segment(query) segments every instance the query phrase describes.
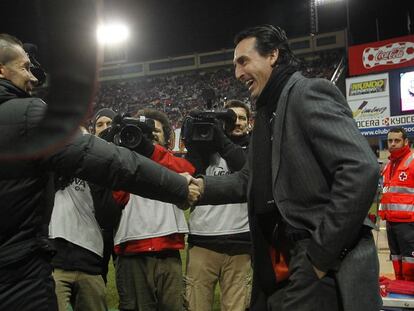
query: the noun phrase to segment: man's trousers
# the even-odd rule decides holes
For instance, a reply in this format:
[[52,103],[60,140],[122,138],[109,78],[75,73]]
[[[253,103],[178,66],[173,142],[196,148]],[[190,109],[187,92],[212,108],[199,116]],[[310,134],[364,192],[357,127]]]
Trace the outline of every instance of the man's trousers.
[[213,306],[214,293],[217,282],[219,283],[221,292],[221,311],[244,311],[250,306],[251,280],[251,258],[250,254],[243,254],[231,255],[196,246],[190,246],[188,250],[185,282],[186,280],[186,299],[189,311],[211,311]]
[[58,307],[59,311],[66,311],[70,303],[74,311],[106,311],[107,309],[105,289],[104,281],[101,274],[95,275],[77,271],[69,271],[56,268],[53,273],[56,285],[56,294],[58,301]]
[[123,256],[118,256],[116,260],[116,280],[120,301],[119,306],[120,310],[137,311],[183,311],[183,289],[182,266],[180,255],[178,250],[149,253],[142,253],[134,255]]

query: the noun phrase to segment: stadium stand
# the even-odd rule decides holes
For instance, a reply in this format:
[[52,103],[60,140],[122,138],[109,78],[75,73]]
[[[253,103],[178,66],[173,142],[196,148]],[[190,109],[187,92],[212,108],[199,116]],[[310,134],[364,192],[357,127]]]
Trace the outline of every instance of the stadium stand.
[[[204,94],[204,90],[215,90],[212,96],[213,108],[221,108],[226,99],[237,98],[249,104],[249,94],[243,85],[236,81],[232,66],[225,67],[213,68],[152,76],[146,76],[135,79],[110,81],[101,83],[98,93],[95,98],[94,110],[108,107],[119,113],[129,113],[134,114],[137,110],[148,107],[159,109],[167,113],[175,128],[180,127],[182,118],[192,109],[206,109],[207,101]],[[331,78],[343,55],[342,50],[330,50],[301,55],[302,65],[301,70],[305,76],[312,77]]]

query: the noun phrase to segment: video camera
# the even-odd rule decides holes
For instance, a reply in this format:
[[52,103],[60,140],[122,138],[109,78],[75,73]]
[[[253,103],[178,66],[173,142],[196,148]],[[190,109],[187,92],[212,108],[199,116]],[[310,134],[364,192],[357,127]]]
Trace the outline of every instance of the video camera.
[[116,115],[114,118],[110,127],[102,132],[99,136],[104,139],[108,141],[112,142],[117,145],[125,147],[132,150],[139,146],[143,138],[143,136],[151,141],[153,140],[153,132],[155,128],[155,120],[141,116],[137,118],[133,118],[126,114],[124,115]]
[[201,111],[195,110],[191,112],[184,120],[181,130],[181,137],[185,143],[198,142],[210,142],[214,140],[214,126],[221,121],[224,122],[227,129],[231,129],[234,128],[237,118],[236,114],[233,110],[229,109],[228,110],[216,112],[217,111]]

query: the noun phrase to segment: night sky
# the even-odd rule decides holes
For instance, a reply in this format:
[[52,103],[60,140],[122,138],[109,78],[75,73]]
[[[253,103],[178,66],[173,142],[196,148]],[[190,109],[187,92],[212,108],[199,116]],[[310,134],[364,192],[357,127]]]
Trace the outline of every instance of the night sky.
[[[310,31],[309,0],[211,0],[207,1],[195,0],[104,0],[104,7],[100,16],[104,20],[123,20],[131,29],[131,39],[128,45],[128,54],[131,61],[140,61],[233,47],[232,41],[235,34],[245,27],[263,23],[271,23],[285,28],[289,38],[308,35]],[[77,34],[91,31],[96,23],[92,11],[82,10],[87,0],[0,0],[0,31],[10,33],[17,36],[24,41],[38,44],[42,58],[47,60],[47,53],[51,53],[54,49],[47,45],[49,37],[60,38],[56,42],[66,41],[66,44],[82,45],[77,38]],[[414,24],[414,0],[349,0],[349,18],[353,44],[375,41],[378,35],[380,40],[408,34],[407,23],[407,11]],[[345,0],[319,8],[319,32],[326,32],[346,28],[346,9]],[[378,32],[375,24],[378,20]],[[45,45],[49,51],[43,51]],[[57,7],[58,2],[62,5]]]

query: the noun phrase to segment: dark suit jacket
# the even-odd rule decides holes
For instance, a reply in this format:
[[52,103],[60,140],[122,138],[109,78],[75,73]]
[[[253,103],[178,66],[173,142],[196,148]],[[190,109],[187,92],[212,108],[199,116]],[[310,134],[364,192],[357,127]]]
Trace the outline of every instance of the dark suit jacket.
[[[355,245],[358,241],[360,231],[374,196],[379,176],[379,169],[375,156],[366,140],[360,133],[352,117],[352,113],[345,99],[337,88],[329,81],[322,79],[306,79],[299,73],[295,73],[286,84],[278,102],[272,126],[272,161],[273,197],[285,221],[296,228],[307,230],[312,236],[308,251],[308,255],[315,266],[324,271],[332,270],[340,271],[341,264],[340,255],[344,248]],[[203,201],[213,204],[248,201],[252,181],[248,174],[254,160],[250,155],[248,163],[241,171],[231,175],[220,177],[205,177],[206,186]],[[370,251],[359,261],[373,260],[372,265],[373,269],[359,273],[357,263],[351,276],[355,285],[340,289],[353,292],[347,293],[346,298],[353,300],[352,310],[379,310],[370,306],[365,307],[363,300],[373,302],[375,307],[379,302],[378,287],[378,260],[372,243],[368,243]],[[261,234],[257,228],[257,221],[255,211],[249,209],[249,218],[254,248],[253,257],[255,278],[260,270],[266,269],[268,273],[272,273],[268,256]],[[251,310],[265,310],[260,302],[264,301],[269,294],[265,284],[254,278]]]

